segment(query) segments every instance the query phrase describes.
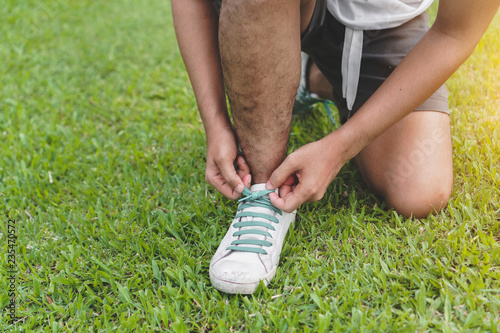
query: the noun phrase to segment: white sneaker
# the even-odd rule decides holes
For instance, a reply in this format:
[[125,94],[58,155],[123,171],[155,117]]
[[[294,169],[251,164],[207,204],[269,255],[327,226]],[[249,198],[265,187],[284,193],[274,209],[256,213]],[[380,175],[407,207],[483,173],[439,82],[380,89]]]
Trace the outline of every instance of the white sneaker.
[[296,211],[289,213],[283,212],[272,205],[268,195],[271,191],[265,189],[265,184],[254,184],[249,190],[245,188],[243,194],[247,196],[241,199],[236,216],[211,261],[209,272],[212,285],[218,290],[232,294],[253,294],[262,280],[266,287],[276,273],[284,239],[290,225],[295,219]]

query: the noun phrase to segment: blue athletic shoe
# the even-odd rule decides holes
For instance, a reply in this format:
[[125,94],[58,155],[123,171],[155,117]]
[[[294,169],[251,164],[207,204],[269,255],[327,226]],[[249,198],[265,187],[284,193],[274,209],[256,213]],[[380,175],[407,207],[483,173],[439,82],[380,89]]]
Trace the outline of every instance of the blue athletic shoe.
[[331,101],[327,99],[322,99],[317,95],[313,93],[311,94],[307,87],[307,68],[309,60],[309,56],[303,52],[301,54],[301,75],[299,85],[295,99],[293,107],[293,115],[303,114],[312,110],[315,104],[322,103],[330,119],[334,125],[336,124],[330,106],[333,106],[335,109],[335,104]]

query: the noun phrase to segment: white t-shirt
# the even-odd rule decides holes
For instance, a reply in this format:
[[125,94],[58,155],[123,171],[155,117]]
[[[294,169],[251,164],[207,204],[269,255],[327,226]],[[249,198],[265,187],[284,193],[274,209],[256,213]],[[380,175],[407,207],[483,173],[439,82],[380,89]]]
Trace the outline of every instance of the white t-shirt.
[[342,60],[343,96],[346,100],[348,109],[351,110],[356,97],[360,71],[363,40],[363,30],[376,30],[392,28],[403,24],[421,14],[432,4],[433,0],[327,0],[327,7],[330,13],[340,22],[346,26],[345,37]]
[[423,12],[432,4],[433,0],[327,0],[327,8],[336,19],[351,29],[360,30],[374,30],[392,28],[400,25],[414,18]]

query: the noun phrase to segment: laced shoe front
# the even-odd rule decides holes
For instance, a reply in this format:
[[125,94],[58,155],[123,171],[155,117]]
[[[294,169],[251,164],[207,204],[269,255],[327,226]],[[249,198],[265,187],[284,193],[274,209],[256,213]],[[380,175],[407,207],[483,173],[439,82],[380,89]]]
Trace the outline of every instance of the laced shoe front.
[[290,213],[283,212],[272,205],[268,196],[271,191],[265,189],[265,184],[257,184],[252,186],[249,191],[246,187],[243,193],[245,197],[241,199],[236,216],[211,261],[209,272],[212,285],[218,290],[232,294],[250,294],[254,292],[262,280],[266,286],[272,279],[276,273],[284,239],[290,225],[295,219],[296,212]]

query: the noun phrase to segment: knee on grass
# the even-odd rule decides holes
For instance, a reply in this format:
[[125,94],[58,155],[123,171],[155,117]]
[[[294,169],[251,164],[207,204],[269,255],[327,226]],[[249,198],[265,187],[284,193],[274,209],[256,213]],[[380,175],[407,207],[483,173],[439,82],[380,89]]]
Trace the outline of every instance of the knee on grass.
[[427,217],[430,213],[437,213],[446,207],[452,193],[453,180],[451,175],[438,180],[435,179],[415,180],[406,181],[396,185],[390,186],[385,192],[385,199],[391,207],[395,209],[400,214],[406,217],[423,218]]

